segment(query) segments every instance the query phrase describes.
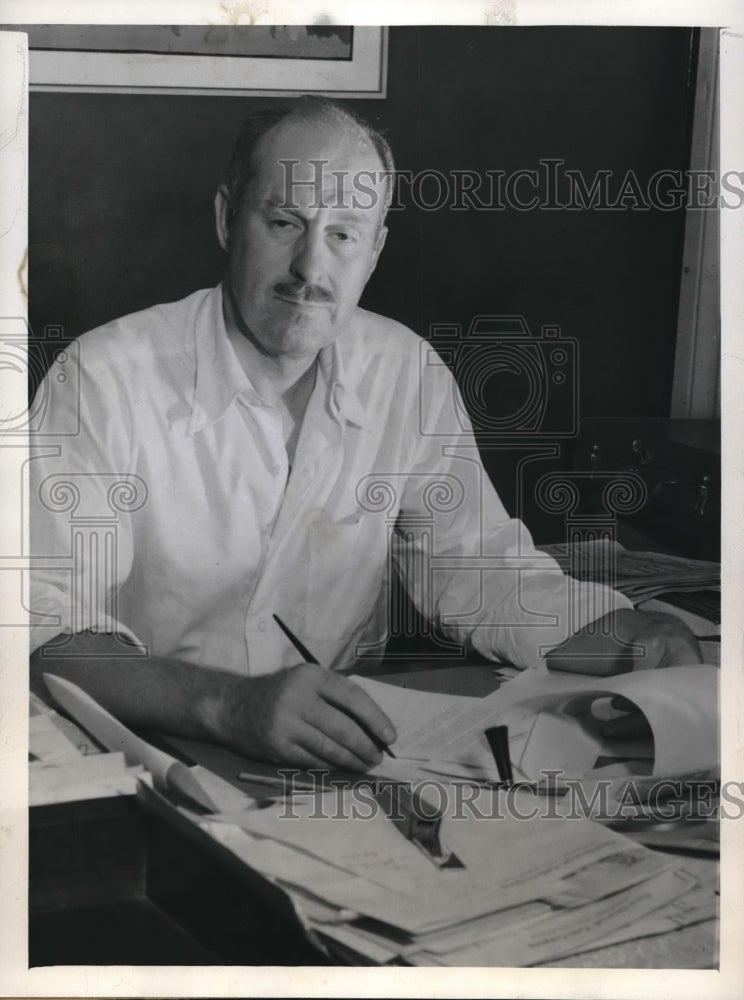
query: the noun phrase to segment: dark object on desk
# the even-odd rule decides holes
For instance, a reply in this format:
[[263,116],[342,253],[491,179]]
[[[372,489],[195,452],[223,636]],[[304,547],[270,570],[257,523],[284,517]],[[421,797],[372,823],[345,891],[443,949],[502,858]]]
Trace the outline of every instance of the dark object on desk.
[[[587,498],[589,510],[594,505],[599,513],[607,473],[631,471],[641,476],[649,495],[640,510],[626,516],[618,511],[618,540],[629,548],[652,549],[686,557],[718,561],[720,557],[720,421],[711,420],[607,419],[583,420],[573,453],[573,466],[577,471],[598,473],[596,496]],[[586,485],[591,493],[591,478]]]
[[485,735],[495,761],[501,782],[506,787],[513,785],[513,775],[510,757],[508,727],[504,725],[489,728],[485,730]]
[[29,966],[57,965],[321,965],[328,960],[308,942],[292,913],[281,905],[281,896],[255,872],[216,854],[213,846],[197,841],[171,822],[173,811],[145,812],[132,796],[35,807],[30,810],[29,849]]
[[539,782],[521,781],[514,781],[510,755],[508,726],[502,725],[486,729],[484,733],[494,758],[500,778],[499,784],[489,782],[489,787],[500,787],[505,790],[527,789],[537,794],[556,796],[561,796],[567,793],[569,786],[565,784],[545,779]]
[[665,592],[659,595],[657,599],[673,606],[700,616],[712,622],[717,625],[721,623],[721,596],[720,591],[710,590],[704,590],[693,592]]

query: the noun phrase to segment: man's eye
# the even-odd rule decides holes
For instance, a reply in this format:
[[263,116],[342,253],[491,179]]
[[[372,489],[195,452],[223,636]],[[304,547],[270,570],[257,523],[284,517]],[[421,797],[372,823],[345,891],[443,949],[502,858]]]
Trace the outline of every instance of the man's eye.
[[273,228],[277,230],[285,231],[296,227],[295,223],[287,219],[278,218],[270,220],[269,225]]
[[329,235],[338,242],[342,243],[353,242],[354,236],[352,233],[344,231],[334,231]]

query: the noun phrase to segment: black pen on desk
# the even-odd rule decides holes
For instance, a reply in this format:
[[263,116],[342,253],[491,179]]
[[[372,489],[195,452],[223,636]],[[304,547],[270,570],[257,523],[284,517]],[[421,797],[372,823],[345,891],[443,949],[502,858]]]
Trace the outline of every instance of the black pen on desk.
[[504,724],[500,726],[492,727],[485,730],[485,735],[496,764],[501,784],[505,789],[513,786],[514,782],[510,756],[508,729]]
[[[313,655],[276,614],[272,614],[274,619],[289,640],[306,662],[318,665],[318,661]],[[395,755],[385,743],[371,732],[368,729],[360,720],[355,718],[356,722],[374,744],[378,750],[388,755],[395,759]]]

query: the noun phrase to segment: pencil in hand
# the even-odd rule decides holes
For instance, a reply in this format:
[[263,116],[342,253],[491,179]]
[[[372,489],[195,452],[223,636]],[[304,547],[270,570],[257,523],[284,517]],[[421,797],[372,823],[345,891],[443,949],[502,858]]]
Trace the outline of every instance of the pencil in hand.
[[[313,655],[276,614],[272,614],[274,619],[294,647],[307,663],[318,664],[318,660]],[[360,720],[355,718],[354,720],[367,736],[379,751],[386,754],[395,759],[395,755],[390,749],[388,745],[369,730]]]

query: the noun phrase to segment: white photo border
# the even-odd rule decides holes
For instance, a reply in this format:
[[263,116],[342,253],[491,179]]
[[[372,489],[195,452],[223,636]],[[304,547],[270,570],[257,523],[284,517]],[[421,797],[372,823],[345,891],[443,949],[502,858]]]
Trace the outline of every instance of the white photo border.
[[[28,653],[27,628],[0,629],[0,994],[18,997],[296,996],[477,997],[581,997],[650,1000],[654,998],[739,1000],[744,979],[744,955],[741,949],[743,914],[740,889],[744,860],[743,819],[724,823],[722,849],[721,957],[719,970],[548,968],[505,969],[301,968],[63,966],[29,969],[27,959],[28,751]],[[669,24],[724,27],[721,110],[723,133],[721,168],[744,171],[744,137],[740,125],[744,103],[744,61],[739,57],[744,36],[744,14],[737,0],[657,0],[505,0],[457,0],[384,1],[365,6],[334,0],[320,10],[312,0],[293,0],[287,7],[215,0],[129,0],[126,6],[115,0],[67,0],[3,0],[3,19],[8,24],[35,22],[183,23],[226,22],[234,16],[256,16],[256,23],[310,23],[321,16],[333,23],[443,24]],[[741,721],[744,713],[744,505],[744,410],[740,389],[744,376],[744,209],[724,213],[722,224],[722,366],[724,487],[722,528],[723,616],[721,727],[724,779],[744,778],[744,740]],[[14,129],[0,134],[0,222],[0,298],[7,316],[24,316],[27,294],[27,94],[19,94]],[[18,507],[10,495],[0,497],[0,567],[18,565],[7,542],[19,529]],[[10,107],[17,84],[15,63],[0,60],[0,108]],[[25,398],[25,385],[19,385],[18,399]]]

